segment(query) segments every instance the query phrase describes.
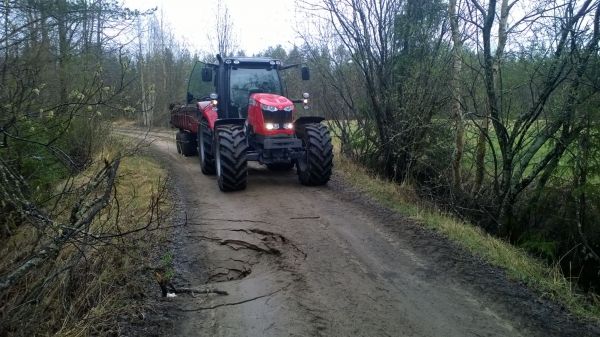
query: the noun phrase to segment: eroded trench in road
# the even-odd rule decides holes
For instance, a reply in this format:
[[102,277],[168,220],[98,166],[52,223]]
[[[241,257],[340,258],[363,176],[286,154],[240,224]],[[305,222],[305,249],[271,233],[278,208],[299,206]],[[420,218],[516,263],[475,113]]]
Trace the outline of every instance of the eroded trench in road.
[[172,280],[172,289],[177,293],[187,293],[193,295],[200,293],[211,293],[215,292],[221,295],[229,295],[229,291],[223,290],[224,284],[230,281],[239,281],[250,276],[257,277],[257,273],[264,273],[291,272],[308,257],[297,245],[283,235],[264,229],[258,226],[276,227],[268,222],[256,220],[232,219],[196,219],[195,222],[189,222],[185,224],[179,234],[179,239],[175,244],[176,261],[175,266],[175,274]]

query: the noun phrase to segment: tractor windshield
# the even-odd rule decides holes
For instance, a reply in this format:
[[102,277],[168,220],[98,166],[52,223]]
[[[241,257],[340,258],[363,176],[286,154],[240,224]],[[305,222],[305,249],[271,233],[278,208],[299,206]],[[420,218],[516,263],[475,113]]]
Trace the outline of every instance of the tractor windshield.
[[253,93],[269,93],[282,95],[282,90],[278,74],[275,69],[267,68],[238,68],[232,67],[230,74],[230,91],[231,103],[233,107],[239,109],[238,111],[242,112],[247,111],[249,95]]

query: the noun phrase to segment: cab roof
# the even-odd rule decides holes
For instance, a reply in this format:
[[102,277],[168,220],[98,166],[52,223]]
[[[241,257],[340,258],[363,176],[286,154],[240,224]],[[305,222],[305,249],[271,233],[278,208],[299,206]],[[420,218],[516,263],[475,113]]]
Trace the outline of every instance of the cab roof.
[[278,64],[276,65],[281,65],[282,63],[280,60],[272,58],[264,57],[229,57],[223,59],[225,64],[232,64],[230,63],[236,64],[245,63],[273,65]]

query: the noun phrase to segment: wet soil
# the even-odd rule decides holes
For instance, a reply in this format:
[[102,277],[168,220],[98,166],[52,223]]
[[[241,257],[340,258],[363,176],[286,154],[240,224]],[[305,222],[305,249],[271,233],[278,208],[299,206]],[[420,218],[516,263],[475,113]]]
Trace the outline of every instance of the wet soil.
[[171,298],[162,298],[159,286],[153,286],[149,300],[152,307],[127,335],[184,336],[600,336],[599,325],[579,321],[568,314],[565,309],[506,276],[504,272],[474,257],[435,232],[429,230],[378,204],[348,186],[336,174],[328,185],[323,187],[306,187],[299,184],[295,171],[273,172],[257,164],[250,164],[247,190],[234,193],[220,193],[214,176],[206,176],[201,173],[197,157],[183,157],[177,154],[172,132],[151,133],[151,151],[168,169],[176,206],[173,222],[175,226],[170,249],[174,254],[175,277],[172,281],[174,288],[191,290]]

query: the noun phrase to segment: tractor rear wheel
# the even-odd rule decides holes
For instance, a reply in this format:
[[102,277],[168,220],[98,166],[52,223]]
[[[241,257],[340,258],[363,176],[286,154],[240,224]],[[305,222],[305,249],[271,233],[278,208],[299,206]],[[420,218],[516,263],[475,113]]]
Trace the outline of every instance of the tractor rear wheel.
[[218,184],[221,191],[227,192],[232,191],[242,190],[246,188],[247,174],[247,146],[245,133],[243,126],[233,125],[225,125],[217,128],[216,149],[216,154],[215,158]]
[[319,123],[305,124],[303,135],[303,141],[305,149],[305,155],[297,161],[297,170],[299,178],[301,184],[311,186],[325,185],[329,180],[332,172],[333,164],[333,148],[329,131],[327,127]]
[[212,138],[208,126],[205,121],[201,121],[199,125],[198,134],[198,141],[197,139],[199,159],[202,173],[206,175],[214,175],[216,171],[214,155],[207,153],[207,149],[211,147],[211,140]]

